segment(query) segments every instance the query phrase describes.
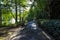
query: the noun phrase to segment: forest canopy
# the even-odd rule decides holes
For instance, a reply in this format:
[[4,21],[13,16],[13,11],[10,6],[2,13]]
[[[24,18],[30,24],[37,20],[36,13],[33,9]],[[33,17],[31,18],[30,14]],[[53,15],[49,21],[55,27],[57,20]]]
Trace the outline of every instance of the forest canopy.
[[[6,25],[19,23],[27,21],[34,19],[38,19],[36,20],[43,19],[59,19],[60,18],[59,14],[59,2],[58,1],[50,0],[27,0],[29,1],[25,0],[0,0],[0,25]],[[56,10],[57,8],[58,10],[58,11]],[[55,4],[56,4],[56,5],[55,6]],[[58,5],[57,6],[57,4],[58,4]],[[13,21],[15,22],[12,22]]]

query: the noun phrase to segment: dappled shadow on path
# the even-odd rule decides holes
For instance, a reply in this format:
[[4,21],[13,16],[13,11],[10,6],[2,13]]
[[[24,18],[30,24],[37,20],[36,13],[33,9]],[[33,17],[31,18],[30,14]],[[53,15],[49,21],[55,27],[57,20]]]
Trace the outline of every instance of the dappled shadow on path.
[[22,29],[24,30],[19,30],[14,37],[13,37],[9,40],[48,40],[48,38],[47,38],[42,34],[41,30],[37,29],[38,30],[30,30],[27,28]]

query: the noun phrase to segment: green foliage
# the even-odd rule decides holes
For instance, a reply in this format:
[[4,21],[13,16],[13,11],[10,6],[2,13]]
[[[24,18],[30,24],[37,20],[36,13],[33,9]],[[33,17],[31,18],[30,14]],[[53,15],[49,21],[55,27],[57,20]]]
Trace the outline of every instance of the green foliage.
[[[48,20],[44,19],[46,20],[43,19],[42,21],[40,21],[44,27],[60,27],[60,20]],[[43,21],[43,23],[41,22]]]
[[20,0],[20,5],[24,7],[27,5],[27,0]]
[[47,7],[47,1],[45,0],[36,0],[37,4],[34,10],[36,14],[37,19],[43,18],[47,18],[48,15],[45,11],[46,5]]
[[13,16],[12,17],[11,13],[6,14],[8,13],[4,14],[2,14],[3,20],[4,23],[2,23],[8,25],[9,24],[8,20],[9,22]]
[[31,9],[28,14],[27,19],[28,21],[33,19],[35,14],[34,13],[33,9]]
[[48,33],[56,39],[58,38],[59,39],[60,26],[60,20],[59,19],[55,20],[57,19],[50,20],[46,19],[40,19],[41,24],[40,24],[42,29],[45,30],[46,30],[47,34]]
[[[21,7],[24,7],[25,8],[28,5],[27,0],[8,0],[8,1],[4,0],[2,2],[4,3],[3,5],[4,5],[3,8],[1,9],[2,10],[2,17],[3,17],[3,19],[5,22],[4,22],[7,26],[9,22],[8,21],[10,21],[12,18],[15,18],[16,21],[17,19],[23,18],[23,21],[26,21],[26,20],[29,21],[29,20],[32,20],[32,19],[37,18],[37,19],[40,19],[40,18],[47,18],[47,13],[45,12],[45,9],[47,4],[45,0],[36,0],[31,4],[30,9],[29,11],[25,11],[23,13],[21,13],[21,10],[20,11]],[[17,10],[17,15],[15,13],[12,12],[13,9],[15,9],[15,11]],[[19,6],[17,8],[19,7],[19,9],[17,9],[14,7]],[[34,2],[36,2],[37,4],[35,5]],[[19,11],[19,14],[18,14],[18,11]],[[16,17],[18,18],[16,19]],[[12,7],[10,8],[10,7]],[[2,6],[2,5],[1,5]],[[11,9],[12,8],[12,9]],[[19,21],[20,21],[20,20]]]
[[[14,14],[10,8],[11,7],[14,8],[16,6],[12,4],[15,4],[15,1],[19,7],[20,6],[25,7],[27,4],[27,0],[6,0],[8,1],[4,0],[3,1],[1,0],[0,1],[4,4],[0,6],[3,6],[3,9],[1,9],[2,13],[2,18],[3,22],[2,20],[4,26],[5,25],[9,25],[9,21],[13,18],[16,18],[15,12]],[[16,16],[19,17],[18,19],[22,16],[19,14]],[[26,12],[23,12],[25,13],[21,15],[25,17],[24,15],[26,15]],[[12,7],[12,6],[13,6],[14,7]],[[25,21],[25,18],[24,19]]]

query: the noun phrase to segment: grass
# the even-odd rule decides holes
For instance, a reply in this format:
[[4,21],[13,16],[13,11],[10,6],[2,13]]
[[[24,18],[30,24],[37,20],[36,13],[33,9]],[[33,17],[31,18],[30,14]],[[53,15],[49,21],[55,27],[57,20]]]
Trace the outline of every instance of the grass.
[[5,40],[5,37],[0,37],[0,40]]

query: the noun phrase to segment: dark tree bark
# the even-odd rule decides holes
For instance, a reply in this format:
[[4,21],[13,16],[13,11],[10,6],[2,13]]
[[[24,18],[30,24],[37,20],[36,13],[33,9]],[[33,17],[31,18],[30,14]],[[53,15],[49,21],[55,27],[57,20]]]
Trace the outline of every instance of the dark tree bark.
[[2,13],[0,8],[0,26],[2,26]]
[[2,26],[2,16],[1,5],[3,4],[0,4],[0,26]]
[[15,5],[16,17],[16,25],[17,23],[17,1],[15,0]]

